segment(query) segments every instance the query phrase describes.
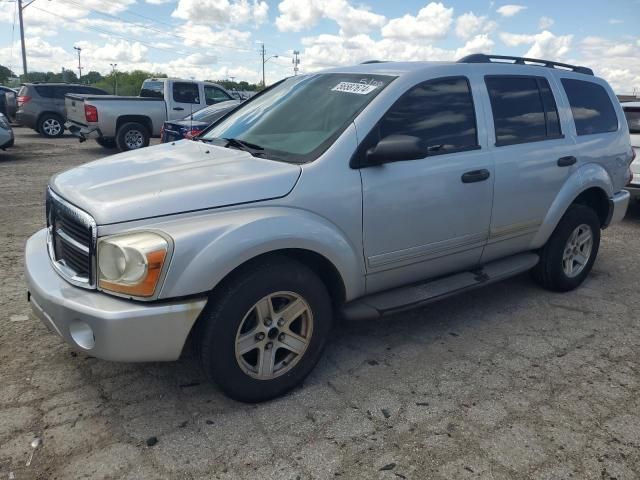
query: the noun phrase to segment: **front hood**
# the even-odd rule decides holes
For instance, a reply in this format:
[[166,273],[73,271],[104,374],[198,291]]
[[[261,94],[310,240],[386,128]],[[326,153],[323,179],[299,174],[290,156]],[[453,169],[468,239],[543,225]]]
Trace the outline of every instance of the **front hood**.
[[257,158],[244,151],[213,146],[199,142],[186,140],[170,144],[164,144],[115,155],[83,165],[61,173],[51,178],[51,188],[68,201],[91,214],[99,225],[122,222],[195,210],[207,209],[283,197],[291,191],[300,175],[300,167],[292,164]]

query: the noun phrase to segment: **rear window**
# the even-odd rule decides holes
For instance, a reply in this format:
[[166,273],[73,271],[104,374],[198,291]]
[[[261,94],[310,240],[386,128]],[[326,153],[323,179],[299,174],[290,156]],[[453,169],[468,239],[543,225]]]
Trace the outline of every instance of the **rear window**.
[[636,108],[625,108],[624,111],[625,115],[628,125],[630,133],[635,134],[640,134],[640,107]]
[[578,135],[585,135],[617,131],[618,127],[618,122],[616,114],[610,98],[607,92],[602,86],[592,82],[565,78],[562,83],[570,103],[576,129]]
[[164,83],[160,81],[145,81],[142,86],[140,94],[141,97],[156,98],[164,98]]
[[496,137],[496,145],[500,146],[544,140],[561,137],[561,132],[556,104],[547,80],[543,77],[525,76],[487,76],[485,80],[490,97]]

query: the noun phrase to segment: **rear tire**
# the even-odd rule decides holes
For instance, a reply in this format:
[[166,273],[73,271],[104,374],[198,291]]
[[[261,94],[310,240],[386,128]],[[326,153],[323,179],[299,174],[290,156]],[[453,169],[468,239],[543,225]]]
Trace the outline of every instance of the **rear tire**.
[[120,151],[126,151],[133,150],[145,147],[149,145],[150,135],[146,127],[140,123],[134,122],[129,122],[124,124],[118,129],[115,140],[117,146]]
[[64,132],[64,123],[63,119],[59,115],[53,114],[44,114],[40,119],[38,123],[38,127],[37,131],[45,137],[50,138],[56,138],[62,136]]
[[591,270],[598,253],[600,241],[600,221],[596,212],[587,206],[575,204],[570,207],[562,218],[546,244],[540,251],[540,260],[538,264],[531,272],[534,279],[545,288],[553,291],[564,292],[577,288],[584,280]]
[[282,395],[302,382],[319,360],[329,334],[332,322],[332,306],[326,287],[316,274],[303,264],[285,257],[274,257],[266,261],[240,270],[223,285],[214,291],[200,321],[198,333],[199,355],[206,374],[231,398],[245,402],[260,402]]
[[96,143],[102,147],[108,149],[112,149],[116,148],[116,143],[115,139],[111,138],[107,138],[101,137],[96,139]]

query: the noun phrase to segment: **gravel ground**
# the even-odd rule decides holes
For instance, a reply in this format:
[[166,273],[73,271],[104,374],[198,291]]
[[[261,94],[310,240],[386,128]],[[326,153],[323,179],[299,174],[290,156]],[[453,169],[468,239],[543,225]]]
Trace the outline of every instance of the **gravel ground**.
[[[623,223],[605,231],[597,263],[585,285],[573,293],[555,294],[539,289],[526,275],[382,321],[354,323],[339,327],[321,362],[302,387],[282,398],[261,405],[243,405],[225,398],[215,386],[207,384],[195,361],[188,357],[172,364],[113,364],[72,352],[30,315],[23,278],[23,249],[26,238],[44,225],[43,191],[48,178],[54,173],[109,153],[92,142],[79,144],[72,137],[46,141],[29,130],[17,129],[16,148],[0,154],[0,240],[3,245],[0,266],[0,479],[225,479],[238,478],[309,479],[313,478],[412,479],[640,479],[640,298],[637,281],[640,270],[640,208],[633,206]],[[27,468],[31,441],[36,435],[44,440]]]

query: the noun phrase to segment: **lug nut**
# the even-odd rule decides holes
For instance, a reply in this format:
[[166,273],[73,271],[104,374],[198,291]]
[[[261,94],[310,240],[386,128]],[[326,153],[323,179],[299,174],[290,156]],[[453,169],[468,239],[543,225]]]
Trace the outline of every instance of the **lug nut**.
[[273,345],[272,342],[270,342],[266,344],[265,348],[266,350],[270,350],[271,349]]
[[278,338],[278,339],[280,342],[284,341],[285,337],[285,334],[283,333],[281,333]]
[[285,322],[283,318],[280,318],[277,323],[279,327],[282,327],[283,326]]
[[261,332],[259,333],[257,333],[255,337],[256,339],[256,340],[260,341],[264,339],[265,338],[265,334]]
[[271,326],[272,322],[273,321],[269,318],[268,318],[264,320],[264,324],[267,326]]

